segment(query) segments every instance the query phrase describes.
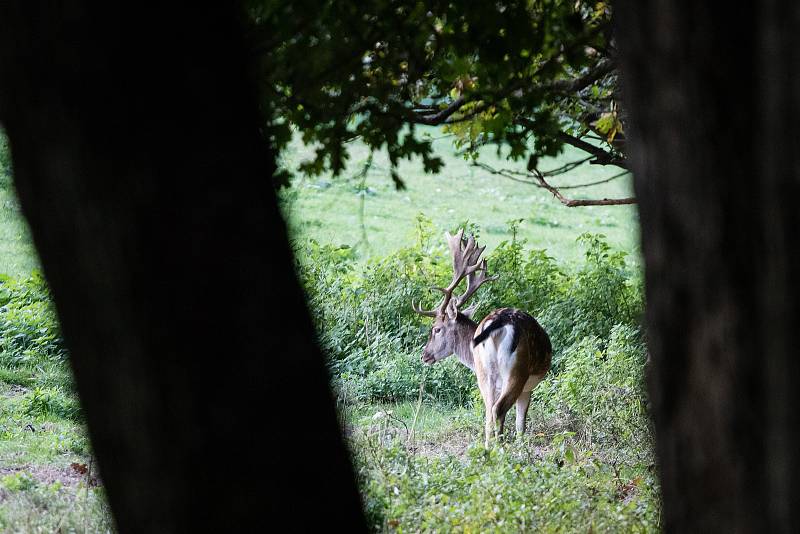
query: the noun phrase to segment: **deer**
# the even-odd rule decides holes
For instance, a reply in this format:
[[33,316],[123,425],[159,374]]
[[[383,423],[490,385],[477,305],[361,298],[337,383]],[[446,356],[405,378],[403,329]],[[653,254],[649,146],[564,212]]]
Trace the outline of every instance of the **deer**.
[[[513,403],[516,407],[516,428],[517,438],[524,435],[532,390],[543,380],[551,365],[552,348],[549,336],[534,317],[524,311],[513,308],[495,309],[477,323],[471,318],[478,306],[464,307],[467,302],[484,283],[496,280],[499,276],[488,276],[486,259],[480,259],[485,247],[479,247],[472,235],[465,240],[463,227],[454,235],[445,233],[453,264],[453,276],[448,287],[431,287],[444,295],[441,301],[433,310],[422,309],[412,300],[411,307],[417,314],[435,318],[421,357],[423,364],[432,365],[454,354],[459,361],[474,372],[485,408],[484,444],[488,449],[491,438],[499,439],[503,431],[506,415]],[[454,295],[454,291],[466,277],[466,291],[460,295]]]

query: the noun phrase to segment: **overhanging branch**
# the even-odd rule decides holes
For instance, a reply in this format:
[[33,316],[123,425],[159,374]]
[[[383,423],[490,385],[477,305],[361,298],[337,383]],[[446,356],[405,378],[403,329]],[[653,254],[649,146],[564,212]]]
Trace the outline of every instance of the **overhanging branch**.
[[[434,126],[467,120],[484,111],[490,107],[492,102],[500,101],[516,90],[517,86],[505,89],[493,98],[482,97],[479,104],[465,116],[453,121],[447,120],[469,102],[465,99],[463,95],[459,97],[446,107],[432,114],[432,106],[415,106],[413,116],[409,118],[412,122],[425,125]],[[525,91],[532,93],[539,92],[572,93],[578,92],[614,70],[616,66],[612,60],[603,60],[579,77],[571,79],[558,80],[548,83],[535,86]]]
[[566,197],[560,192],[558,188],[554,187],[547,182],[541,172],[534,170],[533,173],[540,185],[549,191],[563,204],[568,207],[597,206],[626,205],[631,204],[635,204],[637,201],[635,197],[618,198],[612,199],[607,198],[601,199],[570,199]]
[[602,148],[576,137],[562,131],[558,133],[556,137],[563,142],[580,149],[596,157],[592,163],[604,165],[613,165],[627,170],[627,162],[613,153],[605,150]]
[[477,161],[473,164],[492,174],[501,176],[522,183],[545,189],[552,193],[561,203],[568,207],[625,205],[637,203],[635,197],[608,199],[610,198],[596,199],[571,199],[564,196],[561,190],[588,187],[610,182],[629,173],[627,170],[607,178],[591,182],[560,187],[556,187],[547,182],[545,177],[563,173],[563,169],[572,169],[587,160],[581,160],[564,165],[554,170],[558,172],[536,170],[523,172],[506,169],[496,169],[485,163]]
[[558,80],[542,86],[542,89],[558,92],[571,93],[580,91],[615,70],[616,66],[615,62],[609,59],[605,59],[600,61],[581,76],[571,79]]
[[[580,149],[590,154],[596,158],[592,163],[603,165],[613,165],[628,170],[628,168],[626,160],[611,152],[584,140],[562,131],[555,135],[557,139],[565,143]],[[519,117],[516,122],[524,127],[533,130],[536,126],[530,119],[523,117]]]

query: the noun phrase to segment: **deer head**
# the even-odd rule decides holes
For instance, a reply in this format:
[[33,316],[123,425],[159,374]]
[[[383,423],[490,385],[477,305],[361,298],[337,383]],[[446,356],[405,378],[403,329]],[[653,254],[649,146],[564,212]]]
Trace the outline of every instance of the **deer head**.
[[[463,341],[461,337],[468,335],[470,339],[475,326],[469,319],[475,308],[462,308],[481,285],[488,281],[494,280],[498,277],[487,277],[486,259],[479,260],[486,246],[479,248],[472,235],[467,239],[463,238],[464,229],[460,229],[455,235],[445,234],[453,261],[453,276],[448,287],[432,287],[443,294],[443,299],[435,309],[431,310],[420,309],[412,300],[412,307],[416,313],[434,318],[434,323],[422,355],[422,362],[429,364],[442,360],[455,352]],[[453,296],[454,290],[464,278],[468,279],[465,292],[459,296]]]

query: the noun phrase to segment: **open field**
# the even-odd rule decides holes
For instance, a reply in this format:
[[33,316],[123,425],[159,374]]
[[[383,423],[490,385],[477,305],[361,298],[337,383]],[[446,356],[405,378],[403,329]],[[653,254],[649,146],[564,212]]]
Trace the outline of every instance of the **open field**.
[[[576,236],[588,231],[605,234],[613,247],[630,253],[628,261],[638,263],[638,230],[636,209],[632,206],[565,208],[545,190],[488,173],[457,155],[449,137],[442,137],[435,129],[428,129],[425,134],[439,137],[434,143],[437,152],[445,161],[445,167],[439,175],[424,174],[419,161],[401,162],[399,173],[408,188],[397,192],[390,178],[388,162],[384,154],[376,154],[364,184],[358,174],[368,156],[367,148],[356,142],[351,144],[351,164],[341,177],[296,177],[293,187],[283,193],[285,213],[294,236],[300,239],[310,237],[322,243],[356,246],[361,257],[382,256],[402,246],[413,232],[415,218],[420,212],[430,217],[437,227],[449,227],[458,222],[469,220],[483,228],[482,239],[490,251],[501,241],[509,238],[508,220],[524,219],[518,233],[534,248],[544,248],[557,259],[573,261],[581,255]],[[9,181],[0,181],[0,272],[16,277],[25,276],[38,266],[35,251]],[[622,177],[611,182],[592,187],[564,190],[576,198],[623,197],[631,194],[630,177]],[[553,184],[570,185],[594,182],[617,174],[618,169],[586,164],[568,174],[551,180]],[[288,167],[311,156],[312,149],[295,141],[283,157]],[[483,149],[482,159],[496,168],[523,168],[523,163],[505,162],[490,149]],[[582,157],[581,151],[569,148],[561,157],[542,162],[542,168],[553,168]]]
[[[408,189],[397,192],[389,176],[389,164],[385,155],[377,154],[364,182],[359,174],[368,158],[368,150],[358,142],[352,143],[350,169],[340,177],[298,178],[293,188],[283,196],[289,200],[285,210],[295,236],[313,238],[323,243],[357,246],[361,257],[382,256],[404,245],[413,231],[416,214],[425,213],[437,227],[446,228],[467,220],[482,227],[481,239],[491,250],[501,241],[510,237],[508,220],[524,219],[518,234],[529,241],[531,247],[547,249],[548,254],[560,260],[575,261],[581,254],[575,238],[585,232],[604,233],[613,247],[630,253],[629,261],[638,261],[638,226],[635,206],[601,206],[566,208],[544,189],[491,174],[456,155],[450,138],[439,135],[434,144],[436,151],[445,161],[444,170],[438,175],[425,174],[419,161],[401,162],[399,173]],[[631,185],[629,175],[598,186],[563,190],[573,198],[610,198],[631,196]],[[574,185],[598,181],[619,174],[619,168],[585,164],[571,172],[551,180],[554,185]],[[496,155],[493,149],[484,148],[480,159],[495,168],[524,169],[524,162],[507,162]],[[543,160],[541,169],[551,169],[582,158],[585,154],[571,147],[557,159]],[[288,164],[310,158],[312,149],[295,142],[284,157]],[[436,136],[438,130],[428,129],[425,134]]]

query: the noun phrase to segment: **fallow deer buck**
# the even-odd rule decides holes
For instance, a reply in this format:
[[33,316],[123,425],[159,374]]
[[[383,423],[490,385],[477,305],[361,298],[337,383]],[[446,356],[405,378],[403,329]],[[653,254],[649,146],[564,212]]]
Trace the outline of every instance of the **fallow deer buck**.
[[[462,228],[455,236],[445,233],[453,260],[453,278],[446,288],[431,288],[443,292],[444,298],[435,310],[420,309],[412,300],[412,307],[416,313],[434,318],[434,323],[422,356],[422,362],[432,364],[454,354],[465,365],[474,371],[485,406],[485,441],[487,448],[493,434],[495,438],[502,434],[506,414],[512,405],[516,403],[516,428],[518,437],[524,433],[531,392],[550,369],[552,352],[551,342],[546,332],[531,315],[518,309],[504,308],[494,310],[477,324],[471,319],[476,307],[463,309],[464,305],[480,286],[498,277],[487,277],[486,259],[480,260],[485,247],[479,247],[472,236],[464,240]],[[466,291],[460,296],[453,296],[454,290],[466,276]]]

